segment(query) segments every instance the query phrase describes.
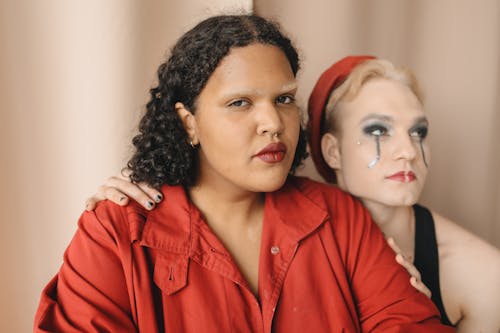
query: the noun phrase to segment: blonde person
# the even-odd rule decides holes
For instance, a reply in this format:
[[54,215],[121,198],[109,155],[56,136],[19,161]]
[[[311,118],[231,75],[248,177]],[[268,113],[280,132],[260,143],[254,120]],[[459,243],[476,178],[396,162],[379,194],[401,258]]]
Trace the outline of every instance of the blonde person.
[[81,216],[78,229],[65,254],[63,266],[43,291],[35,321],[36,332],[330,332],[453,332],[439,323],[439,315],[431,301],[408,284],[408,273],[394,261],[393,253],[359,201],[335,187],[291,175],[305,157],[306,144],[295,99],[299,61],[296,50],[275,24],[255,15],[223,15],[206,19],[182,36],[174,46],[168,59],[158,70],[158,86],[151,90],[151,97],[134,141],[135,152],[128,164],[132,179],[160,189],[167,198],[151,212],[134,203],[124,207],[108,202],[101,202],[96,209]]
[[500,329],[500,251],[436,212],[417,204],[422,191],[430,164],[430,151],[427,139],[429,124],[424,112],[423,101],[414,75],[406,69],[398,68],[388,61],[367,56],[354,56],[345,58],[334,64],[322,74],[315,86],[309,100],[310,129],[309,133],[311,153],[316,167],[325,180],[338,186],[361,200],[394,248],[414,264],[420,273],[423,281],[432,293],[432,300],[440,310],[443,323],[456,326],[458,332],[471,332],[498,333]]

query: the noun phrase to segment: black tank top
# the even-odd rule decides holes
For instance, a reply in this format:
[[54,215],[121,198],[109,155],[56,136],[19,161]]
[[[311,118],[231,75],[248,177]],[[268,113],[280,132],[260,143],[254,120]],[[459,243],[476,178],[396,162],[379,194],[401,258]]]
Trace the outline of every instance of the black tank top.
[[441,322],[446,325],[453,326],[446,313],[442,301],[439,282],[439,261],[437,243],[435,233],[434,221],[432,215],[429,210],[419,205],[414,205],[415,225],[415,255],[414,266],[419,270],[422,280],[427,287],[431,290],[432,294],[431,299],[440,311],[441,317]]

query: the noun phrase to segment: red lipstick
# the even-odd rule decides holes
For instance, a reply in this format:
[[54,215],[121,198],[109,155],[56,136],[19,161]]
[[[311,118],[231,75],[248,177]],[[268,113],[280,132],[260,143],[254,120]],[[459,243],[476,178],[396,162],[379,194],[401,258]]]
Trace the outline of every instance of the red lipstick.
[[415,180],[416,180],[416,175],[411,171],[401,171],[387,177],[385,178],[392,180],[407,183],[409,183]]
[[258,158],[267,163],[277,163],[281,162],[284,158],[286,153],[286,147],[283,143],[279,142],[275,143],[272,143],[268,145],[256,154],[253,156]]

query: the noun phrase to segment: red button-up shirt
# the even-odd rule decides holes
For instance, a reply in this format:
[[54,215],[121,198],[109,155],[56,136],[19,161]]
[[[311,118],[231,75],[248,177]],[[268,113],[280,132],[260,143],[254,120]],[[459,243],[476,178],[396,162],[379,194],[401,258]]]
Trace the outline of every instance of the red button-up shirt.
[[134,203],[124,208],[108,202],[103,203],[93,212],[85,212],[79,222],[79,228],[65,254],[63,264],[58,274],[44,289],[35,320],[35,331],[83,332],[288,332],[454,332],[440,324],[437,310],[429,299],[410,286],[408,273],[394,260],[394,254],[387,246],[380,231],[359,202],[336,188],[304,179],[291,177],[280,191],[266,195],[258,278],[258,298],[254,295],[231,256],[203,219],[199,211],[187,198],[183,188],[165,186],[162,190],[166,198],[154,211],[148,212]]

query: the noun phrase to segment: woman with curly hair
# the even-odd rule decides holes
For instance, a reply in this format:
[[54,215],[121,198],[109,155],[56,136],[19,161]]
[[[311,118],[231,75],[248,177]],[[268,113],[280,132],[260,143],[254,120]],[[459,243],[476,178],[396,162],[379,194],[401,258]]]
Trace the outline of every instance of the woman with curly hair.
[[151,90],[151,99],[133,142],[136,150],[128,164],[133,182],[143,182],[160,189],[168,198],[150,212],[134,202],[124,207],[108,202],[101,202],[96,209],[81,216],[78,229],[65,254],[62,268],[44,289],[35,320],[35,331],[82,332],[341,332],[449,332],[439,322],[438,313],[428,298],[409,285],[407,272],[393,260],[393,254],[367,212],[357,200],[336,188],[290,175],[305,157],[305,140],[295,99],[299,61],[296,50],[275,24],[255,15],[223,15],[204,20],[180,38],[167,61],[158,69],[158,86]]

